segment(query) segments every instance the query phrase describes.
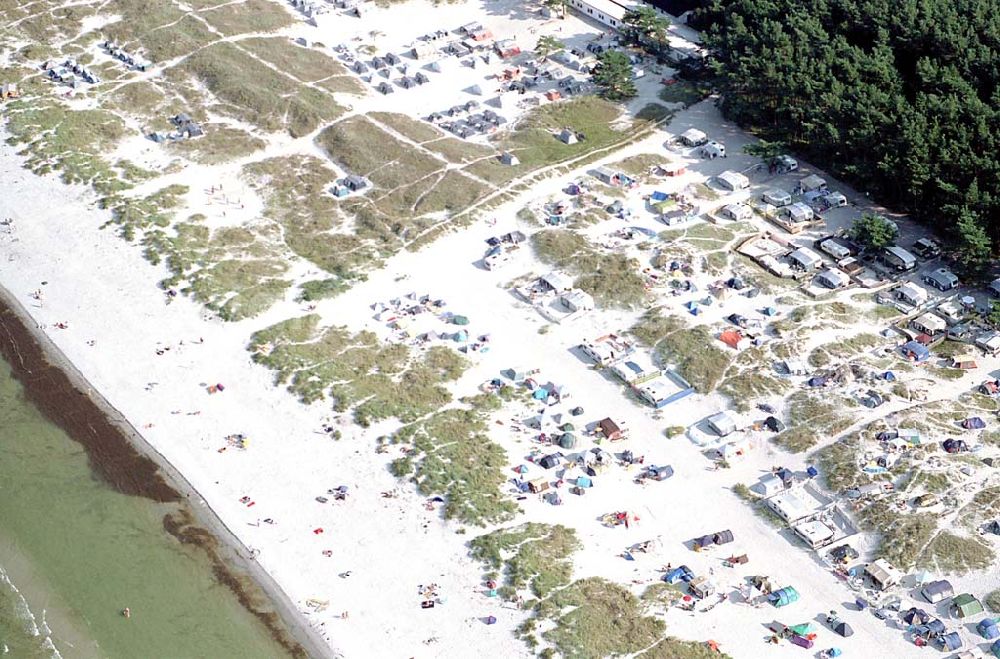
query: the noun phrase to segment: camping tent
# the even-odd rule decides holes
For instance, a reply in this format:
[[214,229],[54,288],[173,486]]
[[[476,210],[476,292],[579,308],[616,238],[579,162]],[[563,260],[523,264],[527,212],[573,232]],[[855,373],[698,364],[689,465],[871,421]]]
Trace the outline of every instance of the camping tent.
[[710,535],[706,535],[695,539],[693,543],[695,550],[699,550],[704,548],[709,547],[715,544],[714,536]]
[[987,640],[991,640],[1000,637],[1000,627],[997,626],[997,621],[991,618],[985,618],[978,623],[977,628],[977,632]]
[[854,634],[854,630],[845,622],[842,621],[835,624],[832,630],[839,635],[846,638],[851,636]]
[[677,583],[681,581],[688,582],[692,580],[694,576],[692,571],[686,565],[682,565],[667,572],[662,579],[669,584]]
[[985,428],[985,423],[982,418],[978,417],[971,417],[966,419],[962,423],[962,427],[965,429],[980,429]]
[[553,454],[542,457],[537,463],[542,467],[546,469],[550,469],[555,467],[559,465],[562,460],[558,454]]
[[909,341],[900,348],[901,352],[908,358],[918,362],[926,361],[930,357],[930,352],[928,348],[916,341]]
[[962,646],[962,640],[958,632],[955,631],[942,635],[939,639],[943,649],[948,651],[952,651],[956,650]]
[[577,444],[577,438],[572,433],[566,432],[560,437],[559,444],[561,448],[568,450],[575,448]]
[[799,600],[799,595],[793,587],[785,587],[771,593],[768,597],[768,599],[776,608],[780,608],[795,602]]
[[968,451],[968,445],[962,440],[958,440],[950,438],[943,442],[943,449],[948,453],[959,453]]
[[725,530],[720,532],[715,533],[713,537],[714,543],[718,545],[726,544],[734,541],[734,536],[731,530]]
[[921,590],[921,593],[928,602],[935,603],[942,601],[954,595],[954,589],[948,580],[938,580],[925,584]]
[[983,605],[972,595],[968,593],[963,593],[953,598],[951,606],[951,612],[957,617],[963,618],[978,614],[984,611]]
[[927,622],[930,618],[929,614],[922,609],[912,607],[902,614],[902,618],[907,624],[916,625],[921,625]]

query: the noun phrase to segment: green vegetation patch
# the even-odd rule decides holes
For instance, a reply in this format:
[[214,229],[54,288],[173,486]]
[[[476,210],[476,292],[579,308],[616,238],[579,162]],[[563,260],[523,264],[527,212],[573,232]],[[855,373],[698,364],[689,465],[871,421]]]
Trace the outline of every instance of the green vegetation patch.
[[715,389],[731,364],[732,357],[716,345],[718,341],[703,327],[687,328],[679,318],[663,316],[661,308],[656,308],[647,312],[630,331],[638,339],[653,349],[662,362],[673,364],[680,375],[701,393],[708,393]]
[[[642,119],[617,129],[615,125],[621,113],[620,106],[595,96],[582,96],[568,101],[545,105],[530,111],[511,132],[504,133],[497,142],[498,150],[515,152],[525,168],[531,169],[561,162],[613,144],[626,138],[629,134],[650,124]],[[584,135],[584,140],[568,146],[554,136],[565,127]]]
[[[500,491],[506,480],[507,455],[503,448],[488,438],[487,416],[483,411],[474,406],[470,409],[453,408],[435,413],[420,421],[403,427],[392,438],[394,442],[411,445],[411,453],[393,463],[392,472],[402,477],[413,471],[413,479],[419,492],[426,496],[440,495],[445,498],[444,517],[479,526],[511,520],[517,511],[517,505]],[[515,573],[518,578],[529,578],[540,587],[546,584],[552,566],[544,566],[545,572],[539,575],[531,575],[537,556],[529,552],[524,558],[529,563],[522,563]],[[433,356],[428,352],[427,361],[449,361],[445,368],[437,367],[437,372],[452,372],[455,378],[461,371],[446,353],[456,354],[446,348]]]
[[386,126],[414,142],[421,143],[443,138],[443,134],[437,129],[428,123],[413,118],[408,115],[392,112],[371,112],[366,115],[377,122]]
[[699,102],[704,99],[709,95],[709,91],[695,83],[687,81],[677,81],[672,84],[663,86],[657,94],[659,99],[667,103],[681,103],[686,107]]
[[199,15],[225,36],[230,36],[247,33],[273,32],[291,25],[295,22],[294,18],[282,5],[264,0],[245,0],[241,2],[229,3],[219,7],[202,11]]
[[916,563],[922,552],[934,536],[937,526],[936,516],[929,513],[902,513],[889,501],[876,501],[863,510],[858,517],[866,529],[880,533],[880,539],[877,554],[879,558],[884,558],[897,567],[904,570],[911,568]]
[[943,530],[938,532],[921,553],[917,561],[919,567],[927,568],[946,573],[956,573],[961,574],[976,570],[983,570],[991,566],[996,557],[995,552],[987,543],[978,537],[957,535],[947,530]]
[[445,162],[429,155],[412,146],[393,137],[370,121],[362,117],[351,117],[334,124],[323,130],[317,138],[317,142],[333,159],[349,171],[369,178],[376,185],[388,191],[419,181],[444,168]]
[[191,55],[179,67],[200,81],[225,105],[224,109],[237,118],[247,121],[264,130],[273,131],[284,129],[296,137],[310,133],[322,123],[331,121],[345,111],[328,94],[305,86],[265,65],[230,43],[217,43]]
[[165,261],[172,275],[161,283],[164,288],[180,287],[183,293],[188,294],[227,321],[236,321],[256,316],[268,309],[283,296],[291,284],[284,276],[288,271],[287,254],[280,245],[277,227],[227,227],[215,230],[194,222],[175,224],[172,235],[160,228],[147,232],[143,240],[147,256],[154,262]]
[[128,186],[100,155],[112,151],[125,134],[125,124],[113,113],[103,110],[72,110],[62,104],[20,100],[6,104],[8,141],[11,145],[24,147],[20,152],[28,156],[24,167],[39,175],[59,171],[63,182],[91,185],[99,194],[111,194]]
[[565,588],[557,591],[536,606],[536,617],[554,623],[553,627],[542,633],[542,638],[549,642],[559,654],[568,659],[598,659],[604,657],[632,654],[651,647],[661,640],[665,630],[665,622],[655,617],[644,615],[642,602],[624,586],[595,577],[577,581]]
[[860,445],[857,437],[845,437],[817,451],[814,456],[817,461],[828,488],[835,492],[842,492],[847,489],[860,486],[869,482],[868,476],[860,469],[858,464]]
[[303,82],[314,82],[334,76],[348,74],[347,69],[333,58],[316,49],[312,49],[295,44],[288,37],[258,37],[239,41],[239,46],[249,51],[258,57],[275,66],[281,71]]
[[844,413],[844,408],[842,403],[819,394],[802,391],[794,394],[788,398],[789,412],[789,420],[788,429],[774,437],[777,444],[792,452],[800,452],[810,448],[819,442],[838,435],[848,428],[852,422],[850,416]]
[[243,130],[219,124],[202,124],[205,132],[201,137],[170,142],[165,146],[168,150],[195,162],[203,164],[219,164],[247,157],[263,149],[266,145],[265,141]]
[[639,274],[640,264],[636,260],[617,253],[603,253],[596,250],[582,235],[567,229],[547,229],[534,233],[531,238],[532,245],[537,256],[543,262],[576,275],[576,286],[592,295],[598,303],[605,307],[636,308],[646,300],[645,282]]
[[101,207],[111,211],[110,223],[118,226],[122,237],[129,241],[134,240],[136,233],[155,227],[163,228],[169,226],[174,218],[174,211],[181,205],[183,198],[189,191],[188,186],[178,185],[170,185],[144,197],[131,197],[123,195],[116,195],[104,198],[100,201]]
[[486,565],[490,571],[488,578],[495,579],[498,574],[503,574],[504,589],[500,594],[510,601],[517,599],[518,593],[528,588],[535,597],[544,598],[555,589],[564,587],[570,583],[572,575],[572,563],[569,556],[582,547],[574,530],[560,525],[551,525],[536,523],[528,523],[517,526],[500,529],[474,539],[470,544],[472,557]]
[[363,426],[394,417],[408,424],[447,405],[452,397],[442,384],[458,378],[466,367],[465,359],[449,348],[436,345],[422,355],[413,355],[405,345],[381,343],[372,332],[349,333],[345,328],[334,327],[320,328],[318,315],[314,314],[284,321],[253,334],[249,347],[255,361],[275,371],[276,383],[288,385],[288,389],[306,403],[330,399],[335,410],[341,412],[352,410],[356,421]]

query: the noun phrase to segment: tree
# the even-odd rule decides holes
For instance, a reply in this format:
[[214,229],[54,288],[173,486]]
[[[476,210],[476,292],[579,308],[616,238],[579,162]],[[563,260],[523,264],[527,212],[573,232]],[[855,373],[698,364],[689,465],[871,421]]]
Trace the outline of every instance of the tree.
[[535,48],[536,52],[543,61],[550,55],[565,49],[565,44],[552,35],[542,35],[539,39]]
[[560,19],[566,19],[566,9],[568,0],[544,0],[543,4],[547,7],[559,10],[559,15]]
[[958,263],[963,274],[974,275],[981,273],[988,263],[991,255],[991,241],[977,216],[967,208],[961,208],[958,213],[957,221],[955,225],[958,236]]
[[850,232],[851,237],[866,247],[872,249],[882,248],[891,245],[898,236],[898,228],[896,224],[881,216],[874,214],[866,213],[853,222]]
[[748,155],[756,157],[769,162],[788,151],[788,145],[783,141],[774,141],[760,140],[759,142],[746,144],[743,148],[743,152]]
[[605,97],[611,100],[622,100],[633,97],[637,94],[633,79],[632,65],[627,55],[621,51],[613,50],[606,50],[598,56],[598,61],[593,74],[593,80]]
[[664,50],[670,24],[669,20],[660,15],[652,6],[643,5],[639,8],[627,11],[623,16],[622,21],[626,36],[634,43],[645,45],[655,44],[659,53]]
[[1000,301],[993,300],[990,304],[990,310],[986,318],[987,322],[988,322],[995,327],[1000,327]]

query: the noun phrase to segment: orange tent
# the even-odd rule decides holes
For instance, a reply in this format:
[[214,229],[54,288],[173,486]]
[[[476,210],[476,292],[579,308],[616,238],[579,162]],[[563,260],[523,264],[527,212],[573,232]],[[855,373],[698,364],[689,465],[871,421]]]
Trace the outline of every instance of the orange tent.
[[744,339],[740,332],[733,330],[728,330],[720,333],[719,339],[728,346],[734,349],[738,349],[739,343]]

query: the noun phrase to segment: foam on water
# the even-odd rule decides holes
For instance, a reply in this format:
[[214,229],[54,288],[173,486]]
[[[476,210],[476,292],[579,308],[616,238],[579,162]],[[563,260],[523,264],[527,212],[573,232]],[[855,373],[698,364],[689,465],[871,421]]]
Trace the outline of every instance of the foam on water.
[[[39,627],[38,622],[27,601],[16,585],[12,581],[4,568],[0,565],[0,583],[13,597],[15,615],[22,623],[24,633],[31,637],[45,636],[41,643],[41,648],[50,653],[51,659],[62,659],[62,655],[58,650],[51,637],[52,631],[45,619],[45,610],[42,611],[41,627]],[[8,654],[10,650],[6,643],[2,643],[2,654]]]

